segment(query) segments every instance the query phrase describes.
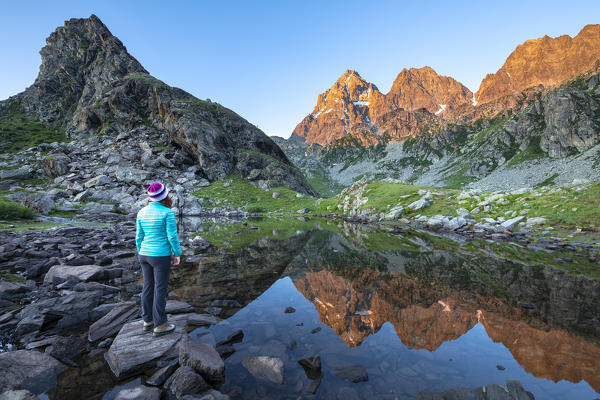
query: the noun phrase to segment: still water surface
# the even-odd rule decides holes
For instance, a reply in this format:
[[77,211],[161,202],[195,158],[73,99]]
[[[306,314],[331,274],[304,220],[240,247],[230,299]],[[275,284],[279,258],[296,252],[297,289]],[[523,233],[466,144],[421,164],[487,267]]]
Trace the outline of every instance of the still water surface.
[[[314,397],[306,392],[311,382],[297,360],[317,354],[321,357],[324,374],[315,398],[416,398],[420,392],[437,392],[460,387],[472,388],[492,383],[504,384],[508,380],[517,380],[538,399],[596,399],[600,390],[600,348],[597,342],[600,286],[598,281],[567,273],[554,267],[524,261],[544,258],[529,254],[519,256],[502,248],[512,245],[450,240],[418,232],[394,233],[329,222],[287,234],[285,229],[275,231],[264,229],[258,240],[236,249],[235,238],[228,242],[230,249],[199,260],[176,273],[174,289],[185,300],[199,306],[214,298],[236,299],[244,306],[240,309],[225,309],[231,316],[213,327],[196,329],[189,335],[195,340],[214,344],[240,328],[244,333],[243,341],[235,344],[235,353],[225,360],[227,380],[221,390],[236,399]],[[285,383],[281,385],[256,380],[241,363],[249,354],[281,357],[285,364]],[[333,368],[347,365],[363,365],[369,374],[368,382],[352,383],[332,375]],[[294,307],[295,313],[284,313],[285,307]]]

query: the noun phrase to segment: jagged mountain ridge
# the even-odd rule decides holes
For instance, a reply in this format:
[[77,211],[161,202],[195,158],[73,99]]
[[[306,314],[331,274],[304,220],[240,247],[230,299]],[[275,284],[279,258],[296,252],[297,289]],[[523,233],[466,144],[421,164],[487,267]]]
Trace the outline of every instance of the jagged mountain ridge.
[[515,95],[528,88],[540,85],[544,87],[552,87],[576,75],[582,74],[591,69],[600,57],[600,25],[586,25],[574,38],[564,35],[554,38],[547,36],[541,38],[529,40],[518,46],[509,56],[504,64],[496,73],[487,75],[480,84],[480,88],[475,95],[475,101],[480,104],[487,103],[501,97],[509,95]]
[[382,94],[375,85],[364,80],[356,71],[348,70],[337,80],[331,88],[318,96],[316,108],[295,128],[292,134],[293,138],[322,145],[328,145],[342,139],[353,132],[361,132],[360,139],[361,144],[376,144],[379,140],[379,136],[395,139],[407,136],[422,126],[430,125],[435,116],[447,113],[461,105],[471,103],[473,95],[471,91],[459,82],[450,77],[438,75],[432,68],[431,67],[404,69],[397,77],[388,93]]
[[[404,140],[408,137],[418,137],[426,133],[441,131],[449,124],[467,124],[483,117],[489,118],[510,110],[518,111],[532,95],[555,86],[573,77],[591,70],[600,56],[600,25],[587,25],[574,38],[564,35],[554,39],[549,37],[528,41],[517,47],[497,73],[486,76],[475,95],[462,84],[450,77],[441,76],[429,67],[405,69],[398,75],[389,93],[382,95],[378,90],[369,102],[352,98],[352,105],[342,96],[330,99],[328,103],[337,103],[338,107],[329,107],[320,99],[339,93],[340,82],[348,75],[348,70],[333,87],[321,95],[313,112],[299,123],[292,133],[292,139],[328,146],[354,144],[370,145]],[[359,105],[360,114],[364,118],[347,118],[355,114],[353,105]],[[356,72],[352,71],[361,81],[362,86],[373,85],[363,80]]]
[[263,187],[286,186],[302,193],[315,194],[300,172],[293,166],[280,148],[264,133],[232,111],[216,103],[200,100],[180,89],[171,87],[151,76],[97,17],[93,14],[90,18],[68,20],[47,38],[47,45],[41,50],[42,62],[36,82],[23,92],[0,103],[0,115],[13,112],[26,113],[34,118],[64,129],[69,137],[76,140],[91,135],[115,137],[122,133],[131,132],[140,127],[149,127],[159,137],[166,132],[174,143],[195,159],[199,168],[197,175],[210,181],[222,179],[234,173]]

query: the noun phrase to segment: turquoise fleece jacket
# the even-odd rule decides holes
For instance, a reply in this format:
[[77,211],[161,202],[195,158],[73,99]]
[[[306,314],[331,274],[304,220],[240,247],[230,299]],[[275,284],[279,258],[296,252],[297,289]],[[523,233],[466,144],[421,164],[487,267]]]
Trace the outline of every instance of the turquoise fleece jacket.
[[175,217],[172,210],[158,202],[151,202],[137,213],[136,229],[136,244],[139,255],[150,256],[171,256],[169,255],[181,256],[181,250],[177,233],[177,229]]

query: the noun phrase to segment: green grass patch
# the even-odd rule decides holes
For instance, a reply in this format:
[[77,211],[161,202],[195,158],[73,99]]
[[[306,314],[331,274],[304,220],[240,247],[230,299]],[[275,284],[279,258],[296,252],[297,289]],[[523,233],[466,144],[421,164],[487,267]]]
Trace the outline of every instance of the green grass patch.
[[31,209],[14,202],[2,199],[0,199],[0,220],[9,220],[9,221],[25,219],[33,219],[37,214]]
[[[306,208],[310,211],[315,210],[315,199],[308,196],[298,197],[295,191],[282,187],[263,190],[236,175],[231,175],[229,178],[213,183],[209,186],[195,191],[192,193],[202,200],[203,207],[213,207],[242,209],[249,212],[277,212],[294,214],[297,210]],[[280,194],[278,198],[272,198],[275,192]]]
[[65,132],[48,124],[37,120],[23,113],[11,113],[0,117],[0,152],[13,153],[25,149],[36,146],[42,143],[63,142],[67,140]]
[[48,221],[34,221],[19,220],[9,223],[0,223],[0,230],[20,231],[33,230],[39,231],[64,226],[68,226],[67,224],[59,223]]
[[8,282],[19,283],[24,283],[26,280],[26,278],[20,275],[16,274],[7,273],[4,273],[0,274],[0,280],[3,280]]
[[235,252],[247,247],[252,243],[262,238],[266,238],[276,240],[285,240],[297,235],[299,231],[306,231],[314,229],[318,223],[316,220],[307,220],[292,218],[249,218],[246,225],[239,223],[207,223],[201,226],[197,234],[215,246],[228,249]]
[[308,182],[317,192],[320,196],[325,197],[329,197],[337,195],[343,188],[343,187],[333,180],[324,172],[320,170],[315,170],[308,173],[306,178]]
[[540,145],[541,137],[537,136],[533,136],[530,140],[528,145],[523,151],[519,152],[512,158],[508,161],[507,166],[513,166],[521,163],[525,161],[539,159],[546,157],[547,155],[542,149]]

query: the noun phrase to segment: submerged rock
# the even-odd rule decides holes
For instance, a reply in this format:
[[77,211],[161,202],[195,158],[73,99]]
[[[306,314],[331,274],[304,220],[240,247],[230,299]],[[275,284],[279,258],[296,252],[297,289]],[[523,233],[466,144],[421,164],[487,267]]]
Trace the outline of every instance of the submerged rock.
[[359,365],[353,365],[349,366],[342,366],[334,368],[333,374],[341,378],[355,383],[364,381],[368,381],[368,374],[366,370],[363,366]]
[[161,396],[161,390],[157,388],[153,388],[142,385],[131,388],[127,388],[120,391],[114,399],[115,400],[160,400]]
[[57,385],[57,376],[67,368],[61,363],[49,355],[33,350],[18,350],[16,351],[0,353],[0,377],[0,393],[8,390],[21,389],[26,389],[36,394],[43,393]]
[[255,377],[264,380],[277,384],[284,384],[284,364],[283,360],[277,357],[263,356],[248,356],[242,361],[242,365]]
[[441,392],[431,393],[418,393],[417,400],[435,400],[458,399],[497,400],[534,400],[534,396],[523,388],[519,381],[507,381],[505,385],[492,384],[472,389],[462,387]]

